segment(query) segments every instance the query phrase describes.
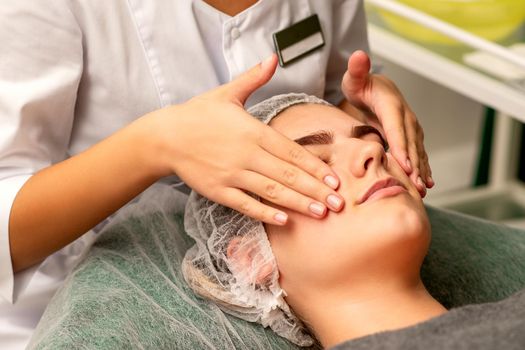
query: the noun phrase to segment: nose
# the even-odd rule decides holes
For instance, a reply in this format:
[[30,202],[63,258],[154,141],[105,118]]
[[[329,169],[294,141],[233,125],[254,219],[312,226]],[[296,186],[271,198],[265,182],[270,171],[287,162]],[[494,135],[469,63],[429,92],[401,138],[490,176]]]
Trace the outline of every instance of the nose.
[[360,146],[356,158],[352,162],[351,170],[354,176],[358,177],[362,177],[366,175],[368,171],[375,171],[379,168],[387,168],[388,161],[383,146],[376,142],[369,141],[359,140]]

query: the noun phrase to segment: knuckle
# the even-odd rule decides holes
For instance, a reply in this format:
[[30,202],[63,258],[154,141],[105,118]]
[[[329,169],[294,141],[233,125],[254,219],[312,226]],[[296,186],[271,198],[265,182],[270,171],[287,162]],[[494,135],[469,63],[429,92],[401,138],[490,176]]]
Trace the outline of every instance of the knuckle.
[[244,214],[249,215],[251,210],[250,202],[247,200],[243,200],[239,205],[239,211]]
[[283,174],[284,180],[286,184],[290,186],[295,184],[297,180],[297,171],[293,169],[286,169]]
[[289,153],[290,157],[293,161],[298,162],[302,161],[303,158],[304,160],[304,152],[302,149],[298,148],[292,148]]
[[216,174],[218,178],[220,178],[225,185],[227,185],[235,183],[235,181],[238,175],[237,172],[234,171],[233,168],[231,168],[221,171],[222,172]]
[[420,128],[419,123],[414,113],[408,113],[406,117],[407,117],[408,121],[416,130]]
[[281,190],[281,186],[275,183],[270,183],[265,186],[265,191],[264,191],[267,198],[272,200],[276,199],[278,195]]
[[411,161],[413,166],[416,168],[419,168],[420,163],[420,159],[418,154],[416,153],[415,155],[413,152],[413,154],[410,158]]
[[390,125],[385,129],[386,134],[387,133],[392,133],[403,134],[405,133],[405,129],[403,125],[401,123],[398,123]]
[[264,144],[265,140],[267,140],[269,136],[267,131],[266,128],[259,128],[254,135],[256,143],[259,145],[260,145]]
[[396,116],[402,118],[402,117],[405,113],[405,106],[403,102],[399,99],[396,98],[388,102],[391,104],[392,109],[398,112],[399,114]]

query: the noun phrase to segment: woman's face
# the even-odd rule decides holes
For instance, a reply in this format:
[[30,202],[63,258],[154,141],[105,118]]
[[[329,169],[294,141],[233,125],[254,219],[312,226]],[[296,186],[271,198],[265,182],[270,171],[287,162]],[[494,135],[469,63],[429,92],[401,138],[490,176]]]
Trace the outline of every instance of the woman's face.
[[[287,293],[290,305],[294,307],[292,299],[306,288],[338,288],[345,285],[355,287],[363,283],[379,283],[391,278],[419,279],[419,269],[428,248],[430,233],[428,218],[417,190],[391,155],[385,151],[381,136],[377,135],[372,128],[334,107],[312,104],[302,104],[287,109],[270,123],[271,127],[306,147],[312,153],[331,165],[341,181],[338,191],[345,199],[345,208],[339,213],[329,212],[325,218],[320,220],[281,207],[289,216],[288,224],[284,226],[265,225],[280,272],[280,284]],[[312,138],[303,138],[309,135],[327,131],[332,137],[322,134]]]

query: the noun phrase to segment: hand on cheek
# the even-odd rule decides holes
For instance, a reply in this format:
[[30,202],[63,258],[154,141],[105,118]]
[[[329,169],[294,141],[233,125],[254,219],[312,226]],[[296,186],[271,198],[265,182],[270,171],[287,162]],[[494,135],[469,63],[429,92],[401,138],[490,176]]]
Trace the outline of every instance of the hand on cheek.
[[423,182],[418,180],[418,172],[414,170],[411,174],[407,174],[397,160],[391,153],[387,153],[388,162],[389,166],[389,172],[404,184],[410,192],[417,192],[421,198],[424,198],[426,194],[426,188]]
[[[414,183],[423,198],[426,193],[426,187],[431,188],[435,185],[424,144],[424,132],[416,116],[399,90],[391,80],[384,76],[370,73],[370,59],[364,51],[355,51],[348,60],[348,67],[342,81],[342,90],[348,101],[358,106],[366,108],[376,116],[381,125],[387,140],[391,147],[391,152],[398,162]],[[377,118],[369,118],[370,122]]]

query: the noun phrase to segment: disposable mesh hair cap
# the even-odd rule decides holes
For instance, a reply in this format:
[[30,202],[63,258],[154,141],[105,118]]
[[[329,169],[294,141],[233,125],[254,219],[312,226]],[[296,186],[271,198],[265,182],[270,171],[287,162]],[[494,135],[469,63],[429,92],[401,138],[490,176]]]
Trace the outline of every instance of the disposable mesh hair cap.
[[[225,312],[251,322],[256,322],[269,327],[279,335],[301,346],[309,346],[314,343],[303,323],[295,316],[284,299],[285,292],[278,283],[279,273],[275,258],[262,223],[225,206],[216,203],[192,191],[186,205],[184,223],[186,231],[197,243],[187,251],[182,264],[182,272],[187,283],[199,295],[214,302]],[[267,125],[272,119],[287,108],[299,104],[308,103],[330,105],[329,103],[314,96],[294,93],[275,96],[259,103],[248,109],[249,113]],[[253,198],[260,199],[252,194]]]

